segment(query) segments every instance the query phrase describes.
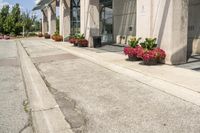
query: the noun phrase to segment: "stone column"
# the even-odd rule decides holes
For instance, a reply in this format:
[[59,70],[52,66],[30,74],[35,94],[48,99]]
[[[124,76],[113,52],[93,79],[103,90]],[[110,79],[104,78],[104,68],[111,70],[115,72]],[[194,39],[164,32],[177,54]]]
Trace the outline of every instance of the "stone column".
[[152,37],[156,37],[157,39],[158,46],[165,50],[167,55],[166,59],[166,63],[171,64],[178,64],[185,63],[187,59],[187,49],[188,17],[188,4],[189,0],[137,0],[137,32],[136,30],[137,37],[143,37],[141,38]]
[[99,0],[81,0],[80,7],[81,13],[80,17],[81,15],[81,33],[84,33],[86,37],[87,40],[89,40],[89,47],[93,47],[93,41],[92,37],[95,36],[99,36],[99,13],[100,15],[99,10]]
[[64,37],[69,35],[70,33],[70,0],[60,0],[60,28],[59,32],[60,30],[60,35],[64,36]]
[[48,33],[51,35],[53,35],[56,31],[56,1],[55,1],[51,3],[47,9],[48,11],[48,24],[49,28],[48,31],[49,29]]
[[47,10],[43,9],[45,10],[41,10],[42,12],[42,33],[43,35],[48,32],[48,25],[47,14]]

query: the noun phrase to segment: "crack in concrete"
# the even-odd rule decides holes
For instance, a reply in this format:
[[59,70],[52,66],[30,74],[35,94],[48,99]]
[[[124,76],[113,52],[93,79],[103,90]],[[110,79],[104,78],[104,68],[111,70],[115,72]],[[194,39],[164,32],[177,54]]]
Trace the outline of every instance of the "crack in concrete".
[[52,110],[60,107],[56,106],[54,107],[45,109],[35,110],[30,110],[33,112],[39,112]]
[[65,119],[69,124],[70,125],[73,132],[78,133],[87,133],[87,125],[89,120],[86,117],[86,112],[83,111],[83,109],[79,108],[75,100],[71,99],[65,92],[60,92],[54,88],[52,86],[47,80],[41,69],[39,67],[40,63],[34,63],[35,67],[36,67],[45,83],[49,90],[53,95],[54,96],[56,101],[65,117]]
[[28,112],[28,119],[26,123],[22,129],[20,129],[19,133],[23,133],[27,128],[31,127],[32,130],[32,124],[31,111],[30,109],[28,100],[27,99],[23,101],[24,110],[27,114]]

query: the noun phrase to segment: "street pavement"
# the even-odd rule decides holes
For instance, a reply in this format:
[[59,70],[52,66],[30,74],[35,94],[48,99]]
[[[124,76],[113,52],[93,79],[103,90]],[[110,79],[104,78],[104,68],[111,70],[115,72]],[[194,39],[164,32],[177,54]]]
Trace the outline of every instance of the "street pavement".
[[23,46],[32,60],[50,91],[54,97],[64,115],[66,120],[70,125],[72,129],[75,133],[134,133],[138,132],[143,133],[167,133],[171,132],[176,133],[198,133],[200,130],[200,107],[177,97],[163,92],[157,89],[139,81],[134,78],[120,74],[82,58],[78,57],[58,48],[54,47],[53,44],[48,41],[42,40],[21,40]]
[[28,102],[26,94],[22,76],[20,66],[16,45],[15,41],[0,41],[0,133],[32,133],[31,124],[31,120],[29,116],[28,106]]

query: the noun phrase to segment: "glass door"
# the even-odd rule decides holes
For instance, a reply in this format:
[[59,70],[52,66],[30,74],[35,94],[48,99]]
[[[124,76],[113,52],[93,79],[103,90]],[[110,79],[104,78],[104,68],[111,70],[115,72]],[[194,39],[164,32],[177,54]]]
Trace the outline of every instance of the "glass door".
[[73,34],[80,33],[80,0],[71,0],[71,34]]
[[112,4],[112,0],[100,0],[100,33],[102,37],[102,42],[105,43],[113,42],[113,13]]

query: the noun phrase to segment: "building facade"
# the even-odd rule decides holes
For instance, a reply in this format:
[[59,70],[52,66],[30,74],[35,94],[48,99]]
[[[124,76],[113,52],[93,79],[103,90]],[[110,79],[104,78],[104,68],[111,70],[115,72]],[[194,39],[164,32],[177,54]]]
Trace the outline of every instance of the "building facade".
[[89,41],[89,46],[92,47],[93,45],[93,36],[101,36],[104,43],[116,43],[119,36],[127,36],[131,35],[144,38],[150,37],[154,38],[155,36],[157,39],[158,46],[165,50],[167,54],[166,63],[171,64],[178,64],[185,63],[191,54],[200,54],[200,14],[198,13],[200,10],[200,0],[41,0],[37,5],[36,9],[40,9],[43,15],[42,22],[42,31],[43,33],[47,32],[53,34],[56,30],[56,6],[59,7],[60,30],[59,31],[61,35],[65,36],[71,34],[78,33],[76,32],[84,33],[86,37]]

